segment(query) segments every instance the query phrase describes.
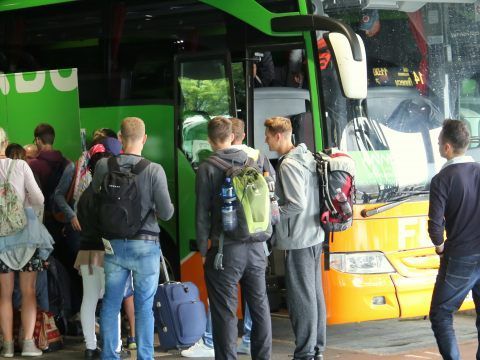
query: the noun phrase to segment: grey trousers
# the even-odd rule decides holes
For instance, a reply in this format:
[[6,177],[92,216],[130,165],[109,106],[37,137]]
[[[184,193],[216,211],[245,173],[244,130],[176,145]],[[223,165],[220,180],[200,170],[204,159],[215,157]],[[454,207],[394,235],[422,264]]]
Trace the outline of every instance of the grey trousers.
[[287,298],[289,313],[295,337],[296,348],[294,354],[294,359],[312,359],[316,351],[324,352],[326,341],[326,316],[325,303],[322,286],[320,262],[322,248],[322,244],[318,244],[308,248],[286,251],[285,272],[285,276],[287,292]]
[[251,343],[251,356],[253,360],[267,360],[271,359],[272,336],[270,310],[266,290],[265,275],[267,260],[264,250],[263,243],[241,243],[225,245],[223,261],[224,270],[215,270],[213,266],[214,259],[218,249],[214,247],[208,251],[205,264],[205,276],[212,318],[215,359],[225,360],[238,359],[236,350],[238,333],[237,324],[238,288],[236,284],[240,283],[243,295],[249,307],[252,320]]

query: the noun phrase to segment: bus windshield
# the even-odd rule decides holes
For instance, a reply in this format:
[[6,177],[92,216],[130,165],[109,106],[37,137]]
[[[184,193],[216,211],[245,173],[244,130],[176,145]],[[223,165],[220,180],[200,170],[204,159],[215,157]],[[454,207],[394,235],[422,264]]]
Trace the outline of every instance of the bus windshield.
[[[326,15],[346,22],[361,36],[365,44],[369,85],[367,98],[362,101],[349,100],[343,97],[335,72],[334,61],[322,38],[318,37],[319,60],[327,126],[327,147],[337,147],[348,152],[356,160],[357,168],[356,182],[357,190],[356,203],[371,203],[388,201],[403,195],[428,190],[431,179],[441,168],[445,160],[440,157],[438,150],[438,138],[444,118],[463,119],[469,127],[471,135],[471,143],[467,154],[480,161],[479,135],[480,117],[480,65],[478,48],[480,44],[480,14],[475,9],[475,3],[432,3],[402,2],[404,10],[376,10],[374,1],[367,2],[368,6],[347,6],[354,2],[328,0],[323,2]],[[393,1],[391,8],[400,6]]]

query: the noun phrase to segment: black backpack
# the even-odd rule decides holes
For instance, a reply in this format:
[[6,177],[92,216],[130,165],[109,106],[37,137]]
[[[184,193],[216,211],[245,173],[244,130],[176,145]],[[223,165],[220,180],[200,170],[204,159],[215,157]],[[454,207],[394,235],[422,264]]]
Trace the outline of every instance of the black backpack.
[[140,189],[137,182],[137,177],[151,162],[143,158],[127,172],[121,171],[115,156],[108,159],[108,172],[104,178],[97,198],[98,202],[98,213],[99,229],[102,236],[107,239],[120,239],[131,238],[137,235],[150,213],[150,211],[146,214],[145,218],[141,219],[141,212]]

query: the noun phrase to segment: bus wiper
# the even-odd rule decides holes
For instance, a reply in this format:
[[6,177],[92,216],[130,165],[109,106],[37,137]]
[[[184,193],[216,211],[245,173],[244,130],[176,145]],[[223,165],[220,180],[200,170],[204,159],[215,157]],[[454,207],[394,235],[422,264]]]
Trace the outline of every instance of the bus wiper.
[[429,194],[429,191],[422,190],[418,191],[407,191],[402,193],[402,195],[388,203],[372,209],[367,210],[366,208],[361,211],[361,216],[365,218],[372,216],[391,209],[400,205],[408,201],[411,197],[427,195]]

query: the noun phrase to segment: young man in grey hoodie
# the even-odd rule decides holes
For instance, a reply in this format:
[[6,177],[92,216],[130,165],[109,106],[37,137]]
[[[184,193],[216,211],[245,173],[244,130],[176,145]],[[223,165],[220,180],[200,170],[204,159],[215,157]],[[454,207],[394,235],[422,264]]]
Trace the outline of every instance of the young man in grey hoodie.
[[279,198],[280,212],[280,223],[275,226],[275,247],[286,252],[285,263],[285,276],[289,313],[296,340],[294,359],[309,360],[322,360],[326,339],[326,313],[321,278],[320,260],[324,233],[320,223],[320,209],[319,186],[316,171],[316,163],[311,152],[307,150],[305,143],[294,146],[291,140],[292,136],[292,127],[289,119],[281,117],[276,117],[265,120],[265,140],[271,151],[276,151],[280,156],[277,171],[276,193]]
[[[216,360],[226,360],[237,359],[237,319],[236,314],[238,303],[238,295],[237,286],[238,282],[249,306],[253,323],[251,335],[251,353],[252,359],[267,360],[271,359],[271,321],[268,300],[266,292],[265,273],[267,261],[262,242],[241,241],[229,238],[223,231],[222,222],[222,210],[223,201],[220,195],[222,185],[225,180],[224,171],[209,161],[205,161],[200,164],[196,176],[196,228],[197,244],[204,262],[205,277],[212,316],[214,348]],[[212,156],[216,156],[230,163],[240,165],[244,164],[248,158],[246,152],[230,147],[233,140],[232,125],[229,119],[222,117],[217,117],[208,122],[208,140],[214,151]],[[223,270],[214,265],[219,248],[219,238],[223,237]]]

